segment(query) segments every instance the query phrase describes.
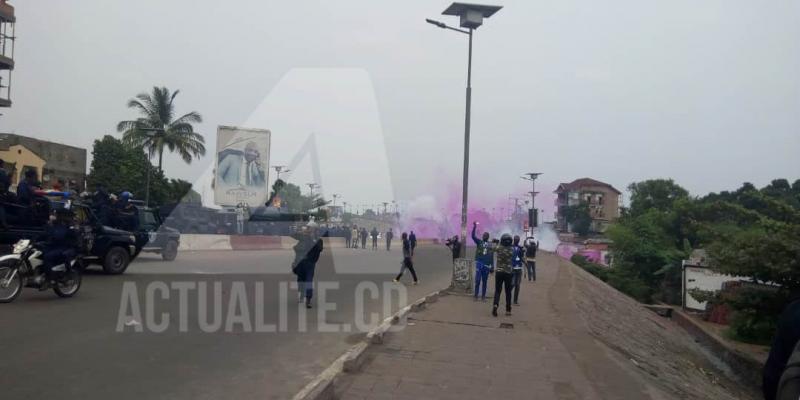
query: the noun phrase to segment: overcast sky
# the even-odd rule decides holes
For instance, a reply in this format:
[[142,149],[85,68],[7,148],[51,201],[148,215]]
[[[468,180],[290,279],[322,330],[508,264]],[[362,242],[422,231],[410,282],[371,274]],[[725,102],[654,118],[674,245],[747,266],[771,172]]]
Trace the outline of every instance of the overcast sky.
[[[633,181],[670,176],[695,194],[734,188],[747,180],[761,187],[774,177],[800,178],[800,2],[793,0],[768,1],[622,0],[607,2],[506,0],[502,9],[475,33],[473,91],[472,189],[476,193],[522,192],[529,186],[517,176],[531,170],[541,171],[543,188],[585,176],[605,181],[621,189]],[[212,161],[217,125],[241,125],[254,120],[273,130],[273,148],[289,137],[305,139],[312,132],[280,130],[262,118],[253,117],[260,105],[281,103],[270,96],[290,76],[313,68],[317,86],[341,76],[342,71],[358,71],[357,90],[368,92],[351,98],[375,105],[344,107],[332,100],[329,110],[341,110],[343,121],[369,120],[367,134],[384,138],[365,150],[356,140],[334,151],[357,163],[364,151],[385,152],[394,196],[401,200],[434,193],[461,179],[467,37],[425,24],[426,16],[457,24],[455,19],[438,15],[450,3],[431,1],[355,1],[55,0],[13,1],[18,19],[12,108],[0,110],[0,130],[90,148],[95,137],[114,132],[117,121],[136,117],[125,105],[127,99],[158,84],[182,91],[177,100],[178,112],[199,111],[205,119],[197,128],[208,139],[209,157],[188,167],[177,156],[166,156],[166,174],[194,181]],[[373,193],[368,185],[339,188],[329,181],[324,188],[354,202],[388,201],[386,192]],[[272,163],[287,163],[293,154],[273,154]],[[315,119],[320,110],[283,117]],[[314,134],[323,135],[346,128],[335,124]],[[337,164],[319,166],[335,175]],[[318,98],[312,88],[303,95]]]

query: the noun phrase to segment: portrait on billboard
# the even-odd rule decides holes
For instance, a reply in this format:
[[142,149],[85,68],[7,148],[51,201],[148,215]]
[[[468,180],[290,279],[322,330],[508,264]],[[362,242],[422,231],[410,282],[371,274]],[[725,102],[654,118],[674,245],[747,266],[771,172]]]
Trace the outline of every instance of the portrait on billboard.
[[218,128],[217,155],[215,174],[215,203],[219,205],[233,206],[244,203],[254,207],[263,205],[268,195],[267,185],[270,139],[270,132],[266,130],[249,129],[221,126]]
[[266,181],[266,173],[257,144],[253,141],[247,141],[243,150],[229,148],[218,153],[218,167],[217,172],[220,181],[230,186],[263,186]]

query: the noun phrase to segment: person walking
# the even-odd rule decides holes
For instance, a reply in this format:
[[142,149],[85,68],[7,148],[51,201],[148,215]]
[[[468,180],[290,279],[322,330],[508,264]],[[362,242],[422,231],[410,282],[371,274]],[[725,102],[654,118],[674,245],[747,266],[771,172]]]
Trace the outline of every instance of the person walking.
[[352,239],[351,240],[352,244],[352,248],[356,249],[357,247],[358,249],[358,245],[360,234],[360,232],[357,226],[358,225],[353,225],[351,232]]
[[414,285],[418,285],[418,278],[413,265],[413,257],[411,252],[411,248],[410,241],[406,233],[404,231],[401,236],[402,242],[403,255],[403,259],[400,273],[396,277],[393,281],[397,283],[403,275],[404,271],[408,269],[412,275]]
[[413,230],[411,231],[410,232],[409,239],[411,255],[413,256],[417,245],[417,239],[415,234]]
[[513,298],[514,305],[518,306],[519,302],[518,301],[523,272],[523,264],[524,250],[522,246],[520,246],[520,236],[516,235],[513,238],[512,250],[513,248],[512,267],[512,276]]
[[499,306],[500,296],[503,290],[505,290],[506,313],[507,317],[511,315],[511,305],[512,295],[511,291],[512,285],[512,264],[514,255],[513,242],[512,237],[506,233],[501,236],[499,245],[495,246],[494,251],[497,256],[497,261],[495,273],[495,288],[492,312],[492,316],[497,317],[497,310]]
[[486,289],[489,273],[493,270],[494,256],[493,246],[489,241],[490,236],[488,232],[484,232],[480,240],[476,235],[477,222],[473,222],[472,235],[473,240],[476,245],[476,254],[475,258],[476,264],[474,299],[477,300],[480,292],[482,302],[486,297]]
[[362,227],[360,234],[361,236],[361,248],[364,249],[366,248],[366,243],[368,235],[368,232],[365,227]]
[[294,247],[295,255],[295,260],[292,271],[296,274],[298,286],[298,302],[305,300],[306,308],[312,308],[311,302],[313,295],[313,282],[316,266],[324,246],[321,238],[316,237],[316,232],[311,226],[304,226],[299,234],[294,237],[299,241]]
[[342,233],[345,239],[346,244],[346,248],[350,248],[351,246],[351,240],[352,236],[351,235],[352,233],[350,229],[346,227],[344,227]]
[[524,242],[525,254],[525,259],[526,269],[528,281],[536,281],[536,255],[539,245],[538,241],[535,241],[533,236],[528,236]]
[[393,233],[392,228],[389,228],[388,232],[386,232],[386,250],[389,251],[391,250],[391,243],[393,239],[394,234]]
[[370,235],[372,239],[372,250],[376,252],[378,245],[378,232],[377,230],[374,226],[370,233]]
[[455,264],[455,260],[460,257],[461,245],[461,241],[460,243],[459,238],[457,235],[451,238],[446,241],[446,245],[451,251],[453,264]]

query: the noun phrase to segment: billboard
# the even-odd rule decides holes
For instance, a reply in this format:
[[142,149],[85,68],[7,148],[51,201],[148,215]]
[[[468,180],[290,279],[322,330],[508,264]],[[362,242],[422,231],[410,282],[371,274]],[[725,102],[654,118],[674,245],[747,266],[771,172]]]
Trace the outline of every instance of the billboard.
[[217,147],[216,166],[214,176],[214,203],[221,206],[235,206],[241,203],[254,207],[263,206],[267,200],[269,195],[268,182],[270,143],[270,130],[265,130],[223,126],[219,126],[217,136]]

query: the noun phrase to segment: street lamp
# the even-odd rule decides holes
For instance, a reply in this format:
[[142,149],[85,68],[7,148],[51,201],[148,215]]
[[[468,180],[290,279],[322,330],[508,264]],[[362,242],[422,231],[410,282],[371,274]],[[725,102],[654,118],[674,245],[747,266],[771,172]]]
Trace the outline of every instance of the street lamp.
[[313,192],[315,188],[319,188],[320,187],[318,184],[314,183],[307,183],[308,188],[309,186],[310,192],[310,197],[313,198]]
[[[447,29],[467,34],[469,38],[466,98],[463,174],[462,193],[461,228],[461,243],[466,243],[467,225],[469,158],[470,126],[471,102],[471,76],[472,44],[473,30],[482,25],[484,18],[489,18],[502,8],[502,6],[497,6],[473,4],[455,2],[442,12],[443,15],[452,15],[460,17],[460,27],[467,30],[451,27],[442,22],[426,18],[426,22],[443,29]],[[466,252],[466,246],[462,246],[460,256],[465,258]]]
[[291,171],[290,169],[286,168],[286,166],[276,165],[271,167],[276,170],[276,181],[279,180],[280,180],[280,175],[282,172],[287,173]]
[[[150,189],[151,174],[152,166],[150,160],[150,156],[148,153],[147,161],[146,182],[145,205],[149,207]],[[151,132],[147,135],[153,137],[159,134],[164,134],[165,130],[162,128],[153,128],[139,127],[138,130],[146,132]]]
[[[535,191],[535,180],[543,173],[534,172],[526,173],[525,176],[520,177],[525,180],[528,180],[532,182],[532,191],[528,193],[531,194],[531,208],[532,212],[538,214],[538,213],[535,207],[535,196],[539,193]],[[534,227],[534,223],[538,221],[538,217],[533,219],[533,214],[529,214],[529,227],[532,233]],[[536,219],[537,221],[533,220]]]

